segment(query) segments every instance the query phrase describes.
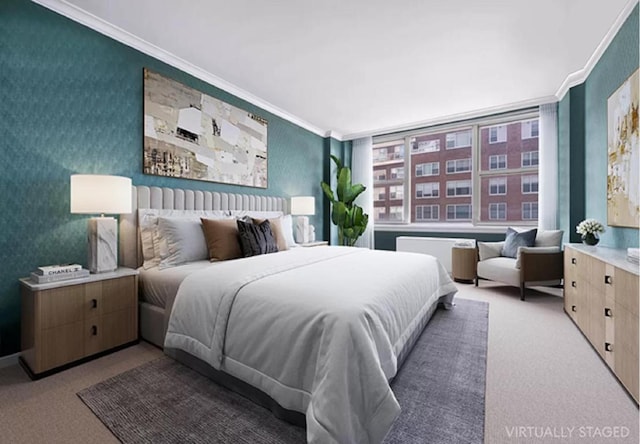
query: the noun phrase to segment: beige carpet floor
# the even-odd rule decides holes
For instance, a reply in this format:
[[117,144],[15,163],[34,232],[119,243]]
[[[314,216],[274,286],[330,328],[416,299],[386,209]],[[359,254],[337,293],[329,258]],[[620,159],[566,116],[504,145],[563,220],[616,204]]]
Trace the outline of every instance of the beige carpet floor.
[[[588,442],[638,443],[638,408],[563,311],[559,289],[543,293],[532,291],[525,302],[520,302],[517,288],[499,286],[489,282],[482,282],[479,288],[459,283],[459,297],[490,302],[485,425],[485,443],[531,443]],[[118,442],[75,394],[82,389],[160,356],[161,351],[145,342],[33,383],[18,365],[0,369],[0,443],[114,443]]]

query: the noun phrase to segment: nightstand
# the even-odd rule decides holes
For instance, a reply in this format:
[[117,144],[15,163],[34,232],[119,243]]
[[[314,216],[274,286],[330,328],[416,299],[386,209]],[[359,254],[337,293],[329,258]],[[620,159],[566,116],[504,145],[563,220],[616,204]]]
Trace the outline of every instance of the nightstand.
[[452,276],[455,281],[459,282],[472,283],[476,277],[477,257],[478,253],[476,247],[459,247],[453,246],[451,251],[452,257]]
[[20,279],[22,294],[22,351],[20,363],[32,379],[37,379],[134,343],[138,342],[138,303],[137,299],[138,277],[137,269],[119,268],[113,272],[93,274],[86,278],[41,284],[37,284],[27,278]]
[[299,245],[303,247],[309,247],[324,246],[328,245],[328,241],[316,241],[312,242],[300,244]]

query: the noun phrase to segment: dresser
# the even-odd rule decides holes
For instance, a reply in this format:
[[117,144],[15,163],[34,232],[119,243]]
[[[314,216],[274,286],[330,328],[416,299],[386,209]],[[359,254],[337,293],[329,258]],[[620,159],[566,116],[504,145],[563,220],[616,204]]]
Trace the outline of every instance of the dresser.
[[589,341],[597,352],[637,403],[639,398],[639,354],[638,350],[639,322],[639,266],[626,260],[626,251],[611,248],[587,246],[580,244],[566,244],[564,256],[564,309]]
[[93,274],[86,278],[37,285],[28,279],[21,279],[22,303],[22,350],[20,362],[32,378],[38,378],[137,341],[138,337],[137,271],[129,268],[120,268],[113,272]]

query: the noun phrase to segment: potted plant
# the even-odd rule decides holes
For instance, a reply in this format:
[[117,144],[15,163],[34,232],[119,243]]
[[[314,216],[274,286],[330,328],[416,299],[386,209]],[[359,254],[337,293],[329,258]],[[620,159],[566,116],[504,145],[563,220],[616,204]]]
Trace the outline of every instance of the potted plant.
[[596,245],[599,241],[598,233],[601,233],[605,231],[604,227],[601,223],[594,219],[586,219],[579,223],[576,228],[576,232],[582,236],[582,240],[584,244],[591,245]]
[[331,215],[332,223],[338,227],[338,245],[353,246],[358,238],[364,233],[368,223],[368,215],[364,213],[362,208],[353,202],[367,188],[361,184],[352,184],[351,177],[351,171],[349,167],[343,166],[342,162],[335,156],[331,154],[331,158],[337,167],[337,185],[335,195],[329,184],[322,182],[321,186],[325,194],[332,204],[332,210]]

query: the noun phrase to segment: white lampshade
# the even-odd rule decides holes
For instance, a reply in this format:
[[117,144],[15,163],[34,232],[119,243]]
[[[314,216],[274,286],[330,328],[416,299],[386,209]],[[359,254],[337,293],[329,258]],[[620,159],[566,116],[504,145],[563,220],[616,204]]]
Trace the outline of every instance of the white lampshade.
[[72,175],[70,179],[70,212],[84,214],[124,214],[131,213],[132,209],[132,182],[130,178],[118,176],[106,175],[79,175]]
[[315,215],[315,198],[312,196],[297,196],[291,198],[291,215]]

